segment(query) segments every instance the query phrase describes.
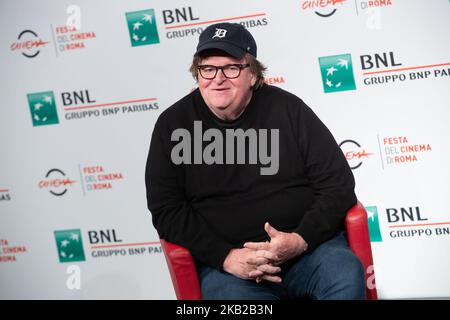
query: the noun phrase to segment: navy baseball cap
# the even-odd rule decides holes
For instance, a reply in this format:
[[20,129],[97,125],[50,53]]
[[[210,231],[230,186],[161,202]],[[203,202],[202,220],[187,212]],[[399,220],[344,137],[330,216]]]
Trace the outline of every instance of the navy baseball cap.
[[200,35],[199,41],[195,55],[196,55],[208,49],[218,49],[223,51],[236,58],[242,58],[247,52],[255,57],[257,56],[257,48],[256,43],[252,35],[245,27],[240,24],[234,23],[219,23],[208,26]]

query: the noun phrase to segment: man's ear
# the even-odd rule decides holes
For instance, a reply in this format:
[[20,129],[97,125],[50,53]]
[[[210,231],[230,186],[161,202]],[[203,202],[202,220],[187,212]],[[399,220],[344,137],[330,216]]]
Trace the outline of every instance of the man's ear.
[[255,85],[257,80],[257,76],[255,74],[251,73],[251,87],[253,88]]

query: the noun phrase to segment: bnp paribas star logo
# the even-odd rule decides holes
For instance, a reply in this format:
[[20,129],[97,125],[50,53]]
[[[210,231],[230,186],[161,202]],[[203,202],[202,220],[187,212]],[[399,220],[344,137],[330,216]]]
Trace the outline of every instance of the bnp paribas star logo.
[[85,261],[85,256],[82,242],[81,233],[79,229],[74,229],[72,230],[66,230],[54,231],[55,238],[58,252],[59,260],[62,263],[66,262]]
[[350,90],[355,90],[356,88],[353,71],[351,55],[349,54],[344,54],[340,55],[330,56],[324,57],[320,57],[319,61],[321,72],[324,91],[326,93]]
[[375,206],[369,206],[365,208],[367,212],[368,220],[368,225],[370,237],[370,241],[373,242],[381,242],[382,238],[379,223],[377,207]]
[[126,15],[131,43],[133,47],[137,46],[153,44],[159,43],[159,39],[155,17],[154,9],[145,10],[125,13]]
[[54,95],[52,91],[45,92],[33,93],[27,95],[28,101],[29,106],[31,114],[33,126],[40,126],[44,125],[57,124],[59,123],[55,100]]

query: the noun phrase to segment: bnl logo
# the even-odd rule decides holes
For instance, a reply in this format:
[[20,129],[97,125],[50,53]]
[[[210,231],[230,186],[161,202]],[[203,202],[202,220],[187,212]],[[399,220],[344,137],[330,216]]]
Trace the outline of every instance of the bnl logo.
[[128,26],[131,43],[132,47],[152,44],[156,44],[160,42],[158,33],[157,28],[154,9],[147,9],[149,10],[144,10],[126,13],[126,18]]
[[64,230],[54,231],[54,234],[58,252],[59,259],[60,263],[69,262],[82,261],[86,261],[85,257],[82,240],[81,233],[79,229],[74,229],[70,230]]
[[[69,230],[60,230],[54,231],[54,233],[57,249],[60,263],[69,262],[82,261],[86,261],[83,245],[81,233],[80,229],[73,229]],[[119,239],[115,229],[107,229],[105,230],[92,230],[87,232],[90,245],[102,243],[121,243],[123,239]]]
[[369,207],[365,207],[367,214],[370,239],[371,242],[381,242],[382,238],[379,223],[378,213],[377,208],[376,206],[367,206]]
[[59,122],[54,95],[52,91],[45,92],[33,93],[27,95],[29,108],[30,108],[33,126],[40,126],[45,125],[58,124]]
[[351,54],[342,54],[333,56],[319,57],[319,61],[321,73],[324,92],[327,93],[351,90],[355,90],[356,88],[354,77]]
[[[29,108],[31,115],[33,126],[41,126],[55,124],[59,124],[57,108],[55,100],[55,96],[53,91],[44,91],[46,92],[31,93],[27,95]],[[72,105],[91,103],[97,102],[89,97],[89,90],[79,90],[81,91],[65,92],[61,92],[61,99],[64,107]]]

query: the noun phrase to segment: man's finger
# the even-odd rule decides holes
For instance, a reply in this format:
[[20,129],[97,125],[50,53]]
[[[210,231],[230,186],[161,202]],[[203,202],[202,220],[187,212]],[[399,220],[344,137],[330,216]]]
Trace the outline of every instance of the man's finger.
[[257,266],[265,264],[266,264],[270,261],[266,258],[262,257],[250,257],[249,259],[248,257],[247,263],[251,265]]
[[270,251],[266,250],[257,250],[255,253],[256,256],[258,257],[262,257],[267,259],[271,261],[277,261],[278,259],[278,258],[275,254]]
[[258,278],[264,275],[264,272],[259,270],[254,270],[250,272],[249,272],[248,276],[253,279],[256,278]]
[[269,275],[265,275],[260,278],[263,280],[265,280],[271,282],[277,283],[281,283],[282,281],[281,277]]
[[272,266],[268,264],[266,264],[258,266],[257,270],[264,272],[264,274],[272,275],[281,271],[281,268],[276,266]]
[[264,228],[267,234],[272,238],[276,236],[281,232],[279,231],[273,227],[267,222],[266,222],[264,226]]
[[248,242],[244,244],[244,247],[249,249],[260,250],[268,250],[270,245],[270,243],[266,242]]

